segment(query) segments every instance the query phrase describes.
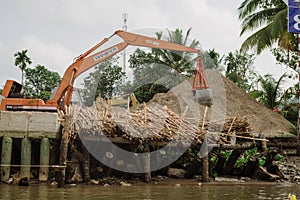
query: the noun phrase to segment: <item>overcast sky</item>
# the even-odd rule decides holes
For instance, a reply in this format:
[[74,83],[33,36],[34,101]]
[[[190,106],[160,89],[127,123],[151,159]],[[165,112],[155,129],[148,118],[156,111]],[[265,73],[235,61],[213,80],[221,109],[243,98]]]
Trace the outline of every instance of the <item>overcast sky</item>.
[[[20,82],[21,78],[21,73],[18,67],[14,67],[14,53],[26,49],[28,50],[28,55],[33,61],[31,67],[41,64],[53,71],[57,71],[62,76],[67,67],[72,63],[73,58],[81,54],[104,38],[110,36],[115,30],[122,29],[122,13],[128,13],[128,22],[127,20],[128,31],[134,32],[141,29],[168,29],[173,30],[177,28],[185,30],[192,27],[191,38],[197,39],[201,44],[204,51],[213,48],[222,55],[238,49],[245,38],[240,38],[239,35],[241,22],[238,19],[238,13],[237,8],[242,0],[225,0],[221,1],[205,0],[114,0],[107,1],[99,0],[45,0],[41,1],[33,0],[0,0],[1,4],[0,11],[0,23],[1,27],[0,34],[0,88],[4,85],[6,79],[13,79]],[[257,60],[255,64],[260,73],[274,72],[275,62],[270,57],[268,53],[263,53]],[[281,74],[282,70],[276,73]]]

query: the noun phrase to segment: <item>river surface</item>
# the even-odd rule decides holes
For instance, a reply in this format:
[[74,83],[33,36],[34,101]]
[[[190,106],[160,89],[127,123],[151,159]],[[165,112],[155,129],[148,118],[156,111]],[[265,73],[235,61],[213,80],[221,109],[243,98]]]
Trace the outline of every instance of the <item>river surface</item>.
[[196,182],[191,184],[182,184],[154,185],[155,184],[148,185],[116,186],[107,187],[96,185],[77,185],[73,186],[69,185],[62,189],[55,186],[51,186],[44,184],[36,185],[32,185],[28,187],[16,186],[0,184],[0,199],[11,200],[28,199],[32,200],[36,199],[41,200],[53,200],[64,199],[85,200],[108,199],[121,199],[142,200],[163,199],[167,200],[182,199],[187,199],[191,200],[196,199],[211,200],[250,199],[287,199],[288,194],[291,193],[296,195],[298,200],[300,197],[300,185],[260,183],[250,184],[246,183],[238,184],[228,184],[224,183],[220,184],[205,184],[199,185]]

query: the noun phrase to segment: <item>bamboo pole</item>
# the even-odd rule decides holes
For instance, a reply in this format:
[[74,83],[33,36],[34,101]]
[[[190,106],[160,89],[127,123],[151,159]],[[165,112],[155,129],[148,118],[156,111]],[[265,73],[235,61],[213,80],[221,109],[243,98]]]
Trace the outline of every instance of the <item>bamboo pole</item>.
[[202,129],[204,130],[205,123],[206,119],[205,121],[208,109],[208,106],[205,106],[205,109],[203,117]]
[[[264,139],[251,137],[243,136],[235,135],[234,137],[245,139],[247,139],[255,141],[262,141],[269,142],[269,140],[268,139]],[[233,135],[229,134],[221,134],[225,136],[230,136],[230,137]]]

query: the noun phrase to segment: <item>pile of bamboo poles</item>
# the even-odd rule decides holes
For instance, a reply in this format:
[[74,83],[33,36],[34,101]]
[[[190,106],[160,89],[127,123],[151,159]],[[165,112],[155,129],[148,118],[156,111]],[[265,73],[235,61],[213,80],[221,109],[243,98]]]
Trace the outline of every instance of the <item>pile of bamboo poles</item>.
[[227,118],[225,123],[223,127],[223,133],[228,133],[233,132],[237,133],[237,135],[248,137],[252,135],[251,134],[252,130],[251,131],[250,125],[247,120],[247,117],[245,116],[241,116],[243,117],[237,117]]
[[[197,144],[202,143],[204,137],[208,129],[216,125],[209,123],[207,119],[188,119],[173,112],[165,106],[153,106],[144,104],[141,108],[131,111],[118,107],[112,107],[106,104],[105,100],[97,100],[93,107],[85,108],[78,106],[71,106],[75,128],[75,129],[94,130],[89,132],[90,135],[104,134],[108,137],[121,137],[127,140],[138,143],[153,142],[161,142],[178,141]],[[238,135],[249,136],[251,131],[250,126],[245,117],[235,117],[227,119],[223,127],[222,133],[231,134],[229,133],[234,132]]]

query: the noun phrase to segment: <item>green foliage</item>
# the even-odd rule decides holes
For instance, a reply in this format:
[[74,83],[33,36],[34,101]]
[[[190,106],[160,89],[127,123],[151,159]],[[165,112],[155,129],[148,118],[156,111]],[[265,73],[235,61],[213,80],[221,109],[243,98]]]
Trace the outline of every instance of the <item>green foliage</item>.
[[284,161],[285,160],[285,156],[284,156],[280,154],[278,152],[274,158],[275,161]]
[[[152,49],[152,52],[158,60],[159,61],[158,63],[171,67],[171,69],[175,70],[180,73],[183,73],[188,76],[192,76],[194,73],[194,64],[196,60],[191,57],[192,53],[177,51],[172,51],[160,49]],[[194,39],[189,45],[188,43],[189,35],[190,37],[191,27],[186,33],[184,37],[183,32],[183,30],[179,29],[177,29],[173,31],[168,30],[168,36],[167,41],[173,43],[182,44],[180,45],[188,46],[192,48],[197,48],[195,47],[199,46],[199,41],[198,41]],[[163,35],[161,31],[160,33],[156,33],[157,39],[162,39]]]
[[273,48],[272,50],[272,54],[273,54],[276,60],[279,65],[287,67],[294,70],[296,72],[297,72],[298,64],[298,52],[296,51],[288,51],[282,48]]
[[269,0],[244,0],[238,8],[239,12],[239,19],[242,20],[242,29],[240,34],[242,35],[249,31],[250,32],[255,32],[247,38],[243,43],[240,49],[244,51],[251,49],[253,49],[259,54],[264,50],[271,47],[273,44],[277,44],[281,47],[288,50],[295,50],[294,47],[295,46],[290,40],[292,33],[288,33],[287,28],[287,8],[286,4],[282,1],[278,0],[273,1]]
[[32,69],[30,68],[26,68],[25,71],[25,75],[26,79],[24,87],[24,92],[25,96],[30,96],[43,99],[45,101],[49,99],[51,95],[52,90],[59,85],[61,79],[60,75],[56,72],[51,71],[46,68],[45,66],[41,65],[37,65],[36,67]]
[[227,161],[230,156],[232,152],[232,150],[221,150],[220,153],[224,155],[226,158]]
[[258,154],[257,148],[253,148],[251,149],[250,149],[244,152],[245,153],[241,156],[240,157],[236,162],[234,167],[240,168],[246,166],[246,165],[248,162],[250,158],[250,157],[255,156]]
[[[144,101],[146,102],[153,97],[153,95],[159,92],[165,92],[169,89],[182,82],[184,77],[191,77],[194,73],[195,68],[196,56],[194,53],[183,52],[177,51],[172,51],[161,49],[157,49],[153,48],[150,52],[146,52],[140,49],[138,49],[131,55],[129,60],[130,66],[129,66],[133,71],[133,77],[132,88],[137,89],[135,93],[139,101]],[[191,29],[190,29],[184,34],[182,30],[178,29],[174,31],[168,30],[168,33],[166,41],[176,43],[195,48],[199,45],[199,41],[193,40],[190,44],[188,39],[190,35]],[[161,31],[155,34],[157,39],[162,39],[163,35]]]
[[205,67],[206,68],[219,70],[217,71],[222,72],[225,70],[223,64],[222,66],[222,61],[224,56],[223,55],[220,59],[220,54],[214,49],[210,49],[207,51],[205,51],[203,57],[204,57],[203,62],[203,63]]
[[264,166],[266,159],[266,157],[261,157],[257,158],[259,159],[259,166]]
[[152,99],[155,94],[160,93],[165,93],[170,89],[168,89],[164,86],[159,84],[153,83],[148,83],[150,84],[146,84],[138,88],[134,93],[136,97],[139,102],[146,102],[146,103]]
[[258,101],[262,103],[269,108],[272,109],[280,104],[279,100],[282,93],[281,92],[280,84],[281,84],[285,76],[285,74],[282,75],[277,81],[269,74],[262,76],[259,80],[261,86],[260,97],[259,95]]
[[232,81],[238,86],[242,89],[247,92],[249,92],[254,89],[256,85],[255,84],[257,81],[257,73],[255,72],[253,64],[254,60],[254,56],[253,54],[241,53],[237,51],[233,52],[229,52],[227,56],[226,56],[224,60],[224,64],[226,65],[226,69],[225,76]]
[[19,67],[21,70],[22,74],[21,81],[22,86],[24,82],[24,71],[26,68],[28,64],[29,66],[32,62],[31,60],[27,55],[27,50],[24,50],[20,51],[14,54],[15,60],[15,66]]
[[89,74],[84,80],[83,87],[84,85],[83,92],[83,98],[87,106],[91,106],[98,96],[100,96],[103,98],[113,98],[114,96],[119,94],[118,84],[120,86],[123,76],[124,78],[125,74],[123,71],[122,73],[122,68],[118,66],[118,58],[113,57],[101,63],[96,66],[94,71],[89,73]]

